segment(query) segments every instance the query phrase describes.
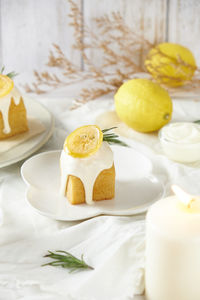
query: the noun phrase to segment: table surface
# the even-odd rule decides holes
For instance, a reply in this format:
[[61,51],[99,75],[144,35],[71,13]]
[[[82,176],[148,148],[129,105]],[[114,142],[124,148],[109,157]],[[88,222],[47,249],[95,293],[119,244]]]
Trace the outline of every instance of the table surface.
[[[109,110],[111,101],[109,97],[94,101],[76,111],[69,111],[73,97],[69,95],[77,94],[76,87],[74,91],[71,88],[69,92],[68,88],[55,91],[51,94],[40,96],[34,95],[35,99],[45,105],[54,116],[56,129],[54,136],[39,152],[42,151],[57,149],[61,148],[63,142],[62,137],[66,136],[70,131],[83,124],[89,124],[91,119],[93,122],[95,117],[96,116],[103,111]],[[151,148],[141,146],[140,143],[136,143],[136,147],[140,151],[147,155],[155,162],[154,166],[155,170],[160,176],[166,186],[173,182],[177,182],[181,178],[188,177],[182,181],[187,183],[197,194],[199,188],[198,183],[200,179],[200,170],[198,165],[188,166],[170,161],[165,157],[161,155],[157,155]],[[19,170],[22,162],[13,165],[0,170],[0,200],[3,201],[3,192],[5,188],[4,179],[9,178],[11,188],[18,181],[19,190],[17,194],[12,195],[16,201],[22,201],[22,199],[25,195],[25,187],[20,178]],[[200,110],[200,102],[186,99],[184,100],[178,99],[180,100],[174,100],[174,120],[183,120],[192,121],[198,118],[198,113]],[[21,226],[19,218],[17,225],[11,229],[8,225],[8,229],[3,234],[0,247],[6,243],[10,244],[11,249],[13,249],[13,243],[21,240]],[[28,287],[23,290],[25,297],[20,299],[60,300],[53,293],[42,291],[38,292],[31,290]],[[16,299],[15,290],[13,286],[4,286],[0,279],[0,300],[9,300]],[[9,222],[9,209],[4,206],[4,218],[5,226],[7,226]],[[1,269],[10,268],[9,259],[8,262],[1,263]],[[48,229],[45,225],[45,218],[39,221],[44,224],[44,234]],[[144,300],[144,296],[135,296],[134,300]],[[74,223],[69,222],[67,226],[71,227]],[[19,213],[16,205],[16,218]],[[38,296],[34,298],[30,298],[32,294]],[[59,225],[61,229],[67,225]]]

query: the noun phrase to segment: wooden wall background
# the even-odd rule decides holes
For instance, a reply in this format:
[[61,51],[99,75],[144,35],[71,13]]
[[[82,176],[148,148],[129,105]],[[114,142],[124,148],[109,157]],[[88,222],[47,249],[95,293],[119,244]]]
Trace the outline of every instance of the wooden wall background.
[[[78,55],[74,54],[72,47],[74,37],[72,28],[69,25],[69,4],[67,0],[0,0],[0,64],[6,66],[8,71],[13,70],[22,74],[28,73],[32,73],[33,69],[43,70],[52,44],[56,43],[60,45],[63,51],[77,64],[81,66],[82,62],[82,58]],[[75,0],[80,6],[83,12],[84,22],[90,25],[93,17],[101,16],[112,11],[120,11],[129,26],[149,40],[158,42],[167,41],[179,43],[190,48],[194,54],[199,65],[200,65],[200,0]]]

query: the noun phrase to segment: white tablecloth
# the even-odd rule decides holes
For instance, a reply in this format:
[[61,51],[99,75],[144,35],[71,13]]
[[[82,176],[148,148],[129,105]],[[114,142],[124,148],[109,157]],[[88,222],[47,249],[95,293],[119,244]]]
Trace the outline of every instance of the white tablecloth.
[[[133,299],[134,294],[141,292],[142,288],[140,281],[143,275],[144,257],[144,235],[145,229],[143,217],[114,217],[104,216],[81,222],[58,222],[39,215],[30,208],[25,200],[26,187],[20,176],[20,167],[22,162],[13,165],[0,170],[0,204],[3,214],[3,223],[0,228],[0,300],[10,300],[14,299],[27,300],[62,300],[67,299],[108,300],[124,300]],[[64,96],[68,93],[63,89],[44,97],[36,97],[36,100],[44,104],[55,115],[56,127],[52,139],[38,152],[55,149],[61,149],[65,137],[72,130],[81,125],[94,123],[97,116],[101,113],[112,108],[113,100],[108,98],[96,100],[74,111],[69,110],[72,98]],[[191,192],[200,194],[200,171],[198,163],[192,166],[176,163],[169,160],[164,155],[158,155],[149,145],[134,141],[134,147],[149,157],[152,161],[155,173],[164,183],[169,194],[170,183],[178,183]],[[95,271],[89,271],[72,274],[65,270],[51,267],[40,267],[44,260],[42,256],[49,250],[57,249],[68,250],[80,257],[83,252],[88,263],[95,266]],[[187,99],[183,100],[174,100],[174,120],[192,120],[200,119],[200,102]],[[139,297],[134,299],[143,299]]]

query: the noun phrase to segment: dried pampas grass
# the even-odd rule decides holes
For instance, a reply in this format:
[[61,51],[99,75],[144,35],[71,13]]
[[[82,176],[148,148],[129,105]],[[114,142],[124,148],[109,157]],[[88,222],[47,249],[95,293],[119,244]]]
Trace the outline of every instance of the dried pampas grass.
[[[124,81],[130,78],[136,73],[145,71],[143,61],[146,54],[154,45],[147,40],[139,36],[130,28],[126,24],[120,14],[114,12],[110,15],[106,15],[102,17],[93,19],[97,28],[94,33],[89,26],[85,25],[83,33],[83,18],[79,5],[72,0],[69,1],[71,7],[69,17],[72,19],[69,25],[73,27],[74,31],[75,42],[73,48],[81,53],[84,65],[84,71],[71,62],[62,51],[59,45],[53,44],[53,49],[50,51],[47,66],[53,68],[59,69],[60,73],[47,71],[43,72],[34,71],[35,78],[35,82],[24,85],[26,92],[34,92],[40,94],[45,92],[50,89],[67,85],[77,83],[83,80],[93,80],[98,86],[94,88],[85,88],[81,90],[79,98],[75,100],[74,107],[75,107],[101,96],[115,91]],[[94,65],[89,58],[88,50],[96,50],[101,51],[104,59],[102,65],[98,66]]]
[[[83,17],[79,6],[74,0],[68,0],[71,8],[69,16],[71,20],[69,25],[73,27],[75,40],[73,48],[81,54],[83,60],[84,70],[82,70],[69,60],[56,43],[52,45],[53,49],[50,51],[47,66],[53,69],[59,70],[59,76],[57,72],[49,71],[42,72],[34,71],[35,78],[35,82],[25,85],[26,92],[34,92],[40,94],[45,92],[52,88],[55,88],[80,82],[84,80],[91,80],[95,83],[95,87],[82,88],[79,97],[75,101],[73,108],[76,108],[82,104],[101,96],[116,91],[123,82],[129,79],[133,78],[134,74],[142,72],[147,72],[144,66],[144,61],[147,54],[155,45],[137,34],[126,24],[120,13],[113,12],[112,14],[103,16],[98,18],[94,18],[95,27],[95,31],[85,24],[83,25]],[[96,50],[102,53],[103,59],[103,63],[98,66],[94,65],[89,58],[88,52]],[[200,79],[196,77],[187,84],[188,90],[196,88],[199,88]],[[162,82],[162,77],[158,79]],[[181,61],[179,63],[185,63]]]

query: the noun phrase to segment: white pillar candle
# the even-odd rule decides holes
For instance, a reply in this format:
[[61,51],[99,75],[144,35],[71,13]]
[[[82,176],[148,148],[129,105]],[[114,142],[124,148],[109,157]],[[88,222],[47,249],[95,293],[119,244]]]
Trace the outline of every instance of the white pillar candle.
[[146,222],[146,269],[145,278],[146,300],[200,300],[200,198],[191,196],[182,191],[179,187],[175,186],[172,188],[177,195],[162,199],[152,205],[148,212]]

